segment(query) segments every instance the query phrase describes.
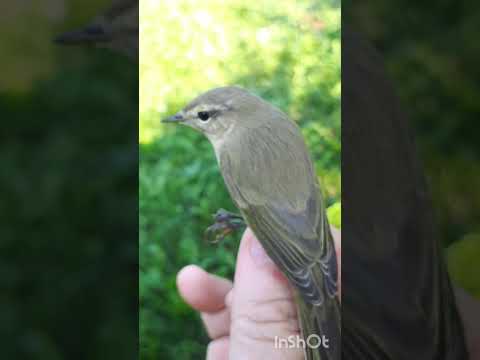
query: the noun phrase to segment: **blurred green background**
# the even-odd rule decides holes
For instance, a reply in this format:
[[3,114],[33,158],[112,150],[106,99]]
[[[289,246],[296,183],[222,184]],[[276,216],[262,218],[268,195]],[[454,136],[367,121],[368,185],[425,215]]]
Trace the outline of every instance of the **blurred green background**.
[[0,64],[2,71],[0,86],[0,103],[2,126],[0,133],[0,190],[2,194],[0,207],[0,358],[45,360],[76,359],[133,359],[137,357],[138,287],[137,267],[138,191],[138,79],[137,64],[106,50],[81,47],[59,47],[52,42],[59,33],[83,24],[108,6],[110,1],[84,0],[52,1],[3,2],[0,6]]
[[161,117],[175,112],[200,93],[213,87],[234,84],[245,87],[281,108],[299,123],[313,156],[329,208],[329,215],[333,223],[340,227],[340,46],[340,1],[323,1],[263,0],[248,2],[237,0],[227,2],[217,0],[197,1],[182,0],[178,1],[143,1],[140,5],[140,266],[140,339],[141,359],[194,359],[203,358],[208,340],[197,315],[178,296],[175,281],[176,273],[185,265],[194,263],[223,276],[231,277],[238,244],[238,235],[218,245],[210,245],[203,240],[203,231],[212,222],[211,214],[221,207],[234,211],[217,166],[212,148],[206,139],[188,128],[161,126],[159,122]]

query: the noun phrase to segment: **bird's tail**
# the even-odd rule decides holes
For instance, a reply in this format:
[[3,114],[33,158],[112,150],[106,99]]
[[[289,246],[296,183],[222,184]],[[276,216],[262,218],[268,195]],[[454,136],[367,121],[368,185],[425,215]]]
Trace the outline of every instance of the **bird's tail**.
[[337,298],[325,298],[323,305],[312,305],[305,302],[301,296],[297,296],[298,316],[302,333],[305,343],[305,360],[340,360],[341,356],[341,312],[339,302]]

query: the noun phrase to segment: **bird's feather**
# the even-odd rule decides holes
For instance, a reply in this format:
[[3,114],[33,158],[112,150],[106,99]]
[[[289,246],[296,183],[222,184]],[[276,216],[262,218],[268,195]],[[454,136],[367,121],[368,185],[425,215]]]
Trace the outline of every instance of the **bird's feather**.
[[[273,117],[257,128],[247,127],[224,145],[219,158],[226,185],[249,226],[256,235],[268,254],[290,281],[299,294],[299,315],[305,337],[312,334],[325,335],[334,344],[339,344],[340,330],[340,313],[337,297],[337,265],[333,242],[315,172],[299,128],[281,113],[273,112]],[[307,352],[307,359],[339,359],[340,348],[327,350],[323,349]],[[231,156],[239,151],[244,152],[243,156]]]

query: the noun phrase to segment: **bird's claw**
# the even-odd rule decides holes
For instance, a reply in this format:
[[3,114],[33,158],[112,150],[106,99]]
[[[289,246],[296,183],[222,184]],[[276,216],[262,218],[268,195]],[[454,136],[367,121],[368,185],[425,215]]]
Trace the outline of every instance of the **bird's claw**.
[[245,223],[241,215],[236,214],[229,212],[224,209],[220,209],[213,215],[213,219],[215,220],[214,224],[208,227],[205,232],[205,236],[207,240],[211,243],[217,243],[221,241],[226,237],[233,233],[240,228],[245,227]]

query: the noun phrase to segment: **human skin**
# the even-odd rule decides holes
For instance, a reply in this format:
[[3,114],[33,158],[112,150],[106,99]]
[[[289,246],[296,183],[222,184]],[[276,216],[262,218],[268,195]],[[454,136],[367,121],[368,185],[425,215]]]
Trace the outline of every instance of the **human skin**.
[[[235,360],[240,359],[263,360],[273,358],[287,360],[304,360],[302,349],[276,349],[274,345],[275,335],[280,338],[299,334],[298,321],[291,290],[287,280],[268,257],[260,244],[251,231],[247,229],[242,238],[237,259],[234,282],[208,273],[194,265],[188,265],[178,273],[177,284],[180,294],[187,303],[199,312],[211,341],[208,346],[206,360]],[[471,360],[480,360],[480,332],[480,303],[460,289],[455,288],[457,304],[464,325],[466,341]],[[341,268],[341,232],[332,228],[339,268]],[[341,284],[341,271],[338,271],[339,277],[339,284]]]
[[[266,359],[304,360],[302,349],[274,349],[275,334],[280,338],[300,334],[293,295],[287,280],[270,259],[251,231],[246,229],[240,244],[235,273],[234,284],[230,281],[208,273],[194,265],[187,266],[180,271],[177,277],[177,285],[181,295],[186,302],[200,313],[208,334],[212,340],[207,349],[207,360]],[[339,269],[340,267],[340,231],[333,229]]]

